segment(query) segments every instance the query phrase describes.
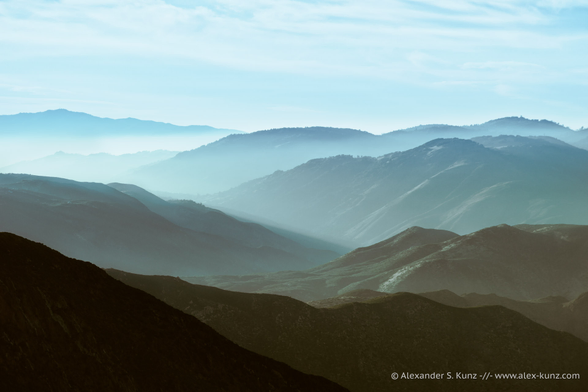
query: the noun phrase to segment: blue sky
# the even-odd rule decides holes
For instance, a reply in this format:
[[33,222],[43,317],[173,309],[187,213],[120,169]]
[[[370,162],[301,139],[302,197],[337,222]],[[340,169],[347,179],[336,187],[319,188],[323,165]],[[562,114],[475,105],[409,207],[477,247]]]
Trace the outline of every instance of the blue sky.
[[60,108],[114,118],[134,117],[183,125],[200,124],[251,131],[278,127],[319,125],[355,128],[380,133],[427,123],[472,124],[507,116],[549,119],[575,129],[588,125],[588,0],[517,1],[496,0],[348,1],[241,0],[197,1],[118,0],[114,1],[86,0],[46,1],[0,0],[0,115]]

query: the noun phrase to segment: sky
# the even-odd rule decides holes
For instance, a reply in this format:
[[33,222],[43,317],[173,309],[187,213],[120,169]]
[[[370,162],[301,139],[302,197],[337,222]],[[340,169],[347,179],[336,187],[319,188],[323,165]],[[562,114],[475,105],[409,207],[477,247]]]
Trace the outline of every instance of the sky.
[[475,124],[506,116],[548,119],[573,128],[588,127],[588,0],[452,0],[436,1],[366,0],[356,1],[334,0],[195,0],[66,0],[62,1],[0,0],[0,115],[62,108],[110,118],[131,117],[183,125],[194,124],[247,131],[294,126],[326,126],[355,128],[377,134],[422,124],[443,123],[458,125]]

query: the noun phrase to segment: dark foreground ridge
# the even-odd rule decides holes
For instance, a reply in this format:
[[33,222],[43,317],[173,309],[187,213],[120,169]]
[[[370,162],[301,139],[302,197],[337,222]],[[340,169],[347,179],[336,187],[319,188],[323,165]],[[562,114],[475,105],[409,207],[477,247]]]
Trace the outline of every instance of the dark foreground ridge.
[[[518,313],[501,306],[487,306],[463,309],[441,304],[415,294],[398,293],[364,303],[353,303],[330,309],[318,309],[286,296],[232,292],[212,287],[189,284],[173,277],[136,275],[108,269],[109,274],[129,285],[143,290],[177,308],[195,316],[241,346],[284,362],[301,371],[321,375],[357,392],[400,391],[588,391],[588,344],[570,334],[551,330],[532,321]],[[580,380],[513,380],[481,379],[486,372],[499,373],[544,373],[579,374]],[[445,379],[431,380],[390,379],[394,371],[401,377],[402,373],[444,373]],[[455,380],[457,373],[477,375],[477,379]],[[453,380],[447,380],[447,372],[451,372]]]
[[9,233],[0,233],[0,390],[5,391],[342,391],[346,389],[320,377],[303,374],[288,366],[239,347],[193,317],[174,309],[149,295],[111,278],[102,270],[89,263],[67,258],[54,250]]

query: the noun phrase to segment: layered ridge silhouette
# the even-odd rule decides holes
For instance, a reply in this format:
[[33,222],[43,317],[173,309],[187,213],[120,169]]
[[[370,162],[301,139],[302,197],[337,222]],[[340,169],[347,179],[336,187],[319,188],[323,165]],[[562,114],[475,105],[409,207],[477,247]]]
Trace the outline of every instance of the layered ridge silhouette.
[[[104,184],[78,182],[56,178],[10,174],[0,174],[0,230],[11,232],[48,245],[69,256],[92,261],[103,267],[116,267],[135,272],[176,275],[232,273],[236,274],[288,269],[303,269],[335,257],[337,253],[305,248],[258,225],[240,222],[217,211],[190,203],[188,207],[164,201],[138,188],[133,188],[155,211],[170,212],[165,217],[151,210],[137,199]],[[174,212],[182,215],[174,219]]]
[[[288,297],[265,294],[247,294],[187,283],[177,278],[157,276],[142,276],[108,269],[109,274],[127,284],[145,291],[173,306],[200,319],[241,346],[284,362],[299,370],[324,376],[354,391],[387,391],[392,390],[415,391],[429,390],[448,391],[484,391],[497,390],[550,391],[554,388],[579,391],[586,387],[587,381],[583,379],[586,368],[584,363],[588,358],[588,343],[567,333],[554,331],[533,322],[518,313],[500,306],[488,306],[464,309],[448,306],[414,294],[398,293],[363,303],[351,303],[328,309],[318,309]],[[521,380],[500,381],[495,379],[480,380],[485,371],[518,373],[525,372],[560,372],[581,374],[580,379],[571,381]],[[476,373],[478,380],[390,380],[391,372],[428,373]]]

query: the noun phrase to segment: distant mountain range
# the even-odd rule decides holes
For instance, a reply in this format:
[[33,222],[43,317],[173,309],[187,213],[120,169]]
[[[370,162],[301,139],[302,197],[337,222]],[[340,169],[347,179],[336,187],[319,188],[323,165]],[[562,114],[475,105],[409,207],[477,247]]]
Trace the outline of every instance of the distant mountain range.
[[150,189],[171,192],[194,194],[208,194],[228,189],[249,180],[269,174],[277,170],[286,170],[312,159],[344,153],[370,155],[374,153],[381,154],[387,152],[389,147],[377,143],[380,137],[369,133],[350,129],[315,127],[307,128],[287,128],[262,131],[246,134],[232,135],[193,150],[183,152],[168,160],[139,169],[129,175],[125,180]]
[[476,141],[457,139],[436,139],[414,149],[385,155],[375,158],[344,155],[310,161],[288,171],[279,171],[265,177],[248,182],[228,191],[198,199],[217,208],[244,212],[281,223],[316,236],[342,240],[357,246],[369,245],[389,237],[411,226],[418,226],[449,230],[462,234],[497,224],[542,223],[588,224],[588,152],[551,138],[532,138],[513,136],[479,137]]
[[171,307],[143,292],[127,286],[107,275],[104,271],[89,263],[70,259],[44,246],[7,233],[0,233],[0,353],[0,389],[4,391],[196,391],[346,391],[341,387],[321,377],[303,374],[284,364],[241,348],[193,317]]
[[216,133],[220,135],[225,135],[233,133],[241,133],[241,131],[220,129],[209,126],[201,125],[179,126],[167,123],[134,119],[135,118],[117,119],[103,118],[80,112],[74,112],[63,109],[34,113],[23,113],[11,115],[0,115],[0,136],[26,136],[77,137],[120,136],[162,136],[180,133],[184,134],[197,133]]
[[[398,293],[364,303],[350,303],[331,309],[318,309],[288,297],[264,294],[248,294],[189,284],[179,279],[160,276],[141,276],[108,269],[110,275],[133,287],[146,291],[170,305],[198,318],[242,347],[284,362],[301,371],[321,375],[354,391],[480,391],[511,390],[521,391],[582,390],[588,385],[583,376],[588,358],[588,343],[566,333],[553,331],[501,306],[485,306],[460,309],[442,304],[414,294]],[[520,380],[500,381],[494,378],[482,381],[482,375],[488,371],[493,373],[550,372],[581,373],[581,379],[572,381]],[[438,372],[446,375],[451,372],[453,380],[390,380],[391,372],[425,373]],[[476,380],[455,380],[456,372],[476,374]]]
[[337,296],[359,289],[366,289],[390,293],[407,291],[417,293],[441,290],[449,290],[460,295],[470,293],[493,294],[518,300],[531,300],[552,296],[560,296],[571,300],[588,291],[588,226],[560,225],[521,225],[515,227],[500,225],[461,236],[451,232],[413,227],[389,239],[368,247],[357,249],[327,264],[305,271],[276,273],[258,276],[227,276],[186,278],[193,283],[210,285],[229,290],[287,295],[305,301],[313,301]]
[[428,140],[423,139],[422,143],[437,138],[450,138],[457,137],[467,139],[482,136],[498,136],[502,135],[525,136],[543,136],[555,138],[572,144],[588,137],[588,130],[582,129],[575,131],[569,128],[548,120],[537,120],[527,119],[523,117],[507,117],[489,121],[485,123],[481,124],[466,126],[456,126],[437,124],[423,125],[386,134],[390,136],[398,133],[427,135]]
[[[191,202],[167,202],[137,187],[113,183],[113,187],[96,183],[83,183],[58,178],[0,173],[0,230],[14,233],[50,246],[70,256],[91,261],[103,267],[114,267],[142,273],[179,275],[204,274],[237,274],[309,268],[337,257],[336,252],[306,248],[259,225],[241,222],[222,213]],[[126,194],[114,188],[122,189]]]
[[[520,117],[503,118],[472,126],[425,125],[378,135],[352,129],[319,127],[274,129],[245,134],[239,131],[218,129],[207,126],[181,126],[129,118],[114,120],[60,109],[43,112],[0,116],[0,134],[6,142],[0,166],[19,163],[9,171],[40,175],[49,175],[85,181],[96,181],[91,168],[96,166],[96,157],[82,159],[74,154],[48,157],[58,150],[87,155],[92,153],[120,151],[129,152],[159,149],[177,150],[181,148],[189,150],[159,162],[147,162],[143,167],[129,166],[132,171],[119,177],[100,177],[103,182],[116,181],[135,184],[158,193],[201,195],[225,191],[247,181],[271,174],[277,170],[289,170],[312,159],[323,158],[344,154],[375,157],[416,147],[433,139],[458,137],[464,139],[483,136],[496,136],[504,134],[527,136],[549,136],[585,148],[588,138],[588,130],[575,131],[547,120],[531,120]],[[80,165],[89,166],[88,174],[79,170]],[[20,161],[41,158],[45,159],[24,163]],[[25,139],[28,143],[17,143]],[[194,149],[190,146],[202,146]],[[14,150],[20,151],[20,157]]]
[[[191,149],[241,131],[222,129],[199,125],[181,126],[158,122],[140,120],[131,118],[123,119],[100,118],[88,114],[59,109],[38,113],[23,113],[12,115],[0,115],[0,167],[12,165],[47,157],[44,161],[30,162],[19,166],[17,170],[30,174],[48,174],[65,177],[72,173],[83,176],[84,172],[74,168],[79,163],[92,165],[97,157],[87,158],[83,163],[77,153],[82,155],[105,153],[117,155],[134,153],[143,151]],[[48,157],[60,151],[64,151],[73,154],[52,158]],[[46,162],[50,163],[52,171],[48,173],[46,168],[41,165]],[[88,177],[75,177],[85,181],[93,180],[91,171]],[[109,181],[116,180],[110,176]],[[126,158],[119,161],[125,162]]]
[[390,153],[414,148],[433,139],[458,137],[464,139],[482,136],[516,135],[527,136],[550,136],[573,144],[588,136],[588,130],[576,131],[546,120],[539,121],[516,117],[511,117],[490,121],[481,125],[467,126],[429,125],[396,131],[381,135],[375,135],[357,130],[319,127],[274,129],[239,135],[232,135],[205,146],[179,154],[173,158],[138,170],[124,180],[153,190],[192,194],[207,194],[227,190],[244,182],[273,173],[277,170],[288,170],[311,159],[322,158],[344,154],[355,156],[367,156],[376,157]]

